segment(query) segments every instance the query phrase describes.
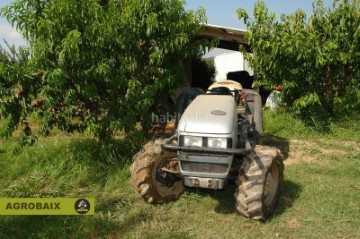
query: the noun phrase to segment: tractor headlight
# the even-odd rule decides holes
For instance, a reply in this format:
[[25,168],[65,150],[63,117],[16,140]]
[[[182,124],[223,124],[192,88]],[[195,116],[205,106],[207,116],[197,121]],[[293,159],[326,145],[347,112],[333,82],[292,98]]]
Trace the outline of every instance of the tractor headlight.
[[184,136],[184,146],[201,147],[203,146],[202,140],[203,141],[202,137],[196,136]]
[[208,138],[207,142],[207,146],[210,148],[221,148],[225,149],[228,148],[228,139],[226,138]]

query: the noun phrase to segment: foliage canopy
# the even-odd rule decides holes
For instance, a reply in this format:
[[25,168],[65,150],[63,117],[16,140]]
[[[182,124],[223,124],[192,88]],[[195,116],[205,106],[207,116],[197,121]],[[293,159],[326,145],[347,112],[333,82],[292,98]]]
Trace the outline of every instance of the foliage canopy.
[[254,57],[244,52],[251,65],[256,71],[260,84],[272,87],[279,84],[283,85],[283,99],[285,103],[298,113],[308,119],[321,116],[322,121],[338,114],[348,114],[352,111],[360,111],[360,28],[360,0],[346,0],[340,1],[334,0],[332,8],[325,8],[321,0],[313,3],[313,14],[308,18],[303,10],[298,10],[294,13],[289,15],[282,15],[277,19],[275,13],[270,13],[263,1],[256,2],[254,10],[254,16],[252,20],[244,9],[238,9],[238,18],[243,19],[248,28],[246,38],[254,53]]
[[192,11],[184,11],[183,0],[78,0],[17,0],[10,6],[1,9],[1,15],[7,17],[8,21],[20,31],[29,43],[30,49],[28,59],[20,64],[12,64],[6,61],[0,63],[1,116],[9,118],[8,136],[20,122],[26,122],[26,116],[35,110],[44,120],[40,131],[46,135],[53,126],[69,132],[76,131],[90,131],[100,138],[107,138],[116,130],[124,130],[129,134],[135,131],[135,124],[148,114],[152,107],[158,103],[158,99],[166,98],[170,89],[184,83],[185,78],[182,64],[185,59],[197,54],[207,46],[209,42],[202,40],[195,40],[195,36],[200,32],[206,19],[204,10]]

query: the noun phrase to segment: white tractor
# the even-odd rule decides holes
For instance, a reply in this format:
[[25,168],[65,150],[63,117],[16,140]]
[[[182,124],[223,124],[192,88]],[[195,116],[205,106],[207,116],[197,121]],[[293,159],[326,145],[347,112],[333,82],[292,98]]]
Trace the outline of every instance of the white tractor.
[[235,181],[237,188],[234,195],[236,200],[236,208],[239,213],[246,217],[262,221],[272,214],[279,200],[284,168],[280,151],[276,148],[258,145],[262,132],[262,107],[260,95],[255,91],[242,88],[241,84],[230,80],[213,83],[204,94],[199,90],[191,90],[183,93],[178,99],[179,115],[176,130],[173,136],[169,138],[159,138],[150,142],[143,147],[142,151],[135,155],[131,169],[131,182],[136,193],[149,203],[160,203],[177,199],[186,187],[204,188],[218,190],[222,189],[230,182]]

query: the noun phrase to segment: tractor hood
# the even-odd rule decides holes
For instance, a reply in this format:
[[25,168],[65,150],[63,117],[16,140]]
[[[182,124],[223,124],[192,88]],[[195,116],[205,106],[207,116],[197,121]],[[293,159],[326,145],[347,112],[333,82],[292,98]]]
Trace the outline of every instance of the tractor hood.
[[232,95],[218,95],[204,94],[206,95],[201,95],[195,98],[193,102],[190,104],[181,117],[178,127],[178,130],[183,132],[190,133],[222,134],[230,134],[234,132],[236,125],[237,120],[236,109],[236,103]]

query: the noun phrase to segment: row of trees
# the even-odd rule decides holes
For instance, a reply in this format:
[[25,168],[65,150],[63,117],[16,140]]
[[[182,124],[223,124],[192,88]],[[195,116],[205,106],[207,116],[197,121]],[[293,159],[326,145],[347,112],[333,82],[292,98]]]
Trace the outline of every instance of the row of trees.
[[9,136],[20,123],[30,135],[29,126],[26,119],[29,113],[36,111],[43,120],[40,132],[46,135],[53,126],[69,132],[76,130],[93,132],[99,139],[109,138],[116,130],[124,130],[130,136],[136,131],[135,126],[137,122],[148,119],[152,108],[157,105],[158,101],[168,97],[169,90],[183,84],[185,80],[183,65],[184,60],[202,51],[210,44],[206,40],[195,40],[206,20],[204,8],[197,11],[185,11],[183,0],[160,0],[154,1],[142,0],[17,0],[10,6],[3,8],[0,13],[21,32],[30,45],[29,53],[24,58],[13,61],[0,60],[0,92],[1,96],[0,115],[8,120],[7,135]]
[[274,13],[270,13],[264,3],[260,1],[255,4],[253,19],[248,14],[244,9],[238,9],[238,16],[246,23],[248,30],[246,39],[254,51],[254,57],[244,52],[252,67],[256,70],[257,78],[261,84],[271,87],[279,84],[283,86],[283,101],[293,110],[305,118],[314,121],[321,119],[318,123],[328,123],[328,119],[360,112],[360,0],[335,0],[331,8],[325,8],[321,0],[313,3],[313,12],[312,16],[306,16],[303,10],[298,10],[294,13],[289,15],[282,15],[278,19]]
[[[18,51],[12,48],[8,51],[0,50],[0,116],[6,119],[7,124],[3,132],[8,137],[21,124],[27,137],[31,136],[31,129],[27,120],[29,114],[35,112],[42,120],[40,132],[46,135],[53,126],[69,132],[76,130],[91,132],[100,139],[108,138],[117,130],[123,130],[129,135],[134,134],[136,123],[142,120],[145,126],[151,110],[167,97],[169,91],[185,82],[183,62],[190,57],[199,55],[211,43],[196,38],[207,19],[203,8],[195,12],[184,10],[184,0],[77,0],[16,0],[13,4],[0,10],[0,14],[21,32],[29,44],[29,48],[22,48]],[[246,38],[254,53],[253,57],[244,51],[245,56],[256,71],[258,82],[269,87],[282,84],[285,104],[307,119],[315,119],[319,116],[326,119],[360,110],[360,60],[360,0],[335,0],[332,8],[325,8],[320,0],[313,4],[313,15],[308,18],[301,9],[290,15],[281,15],[280,20],[260,1],[255,4],[253,19],[242,9],[237,10],[239,18],[244,20],[248,28]]]

